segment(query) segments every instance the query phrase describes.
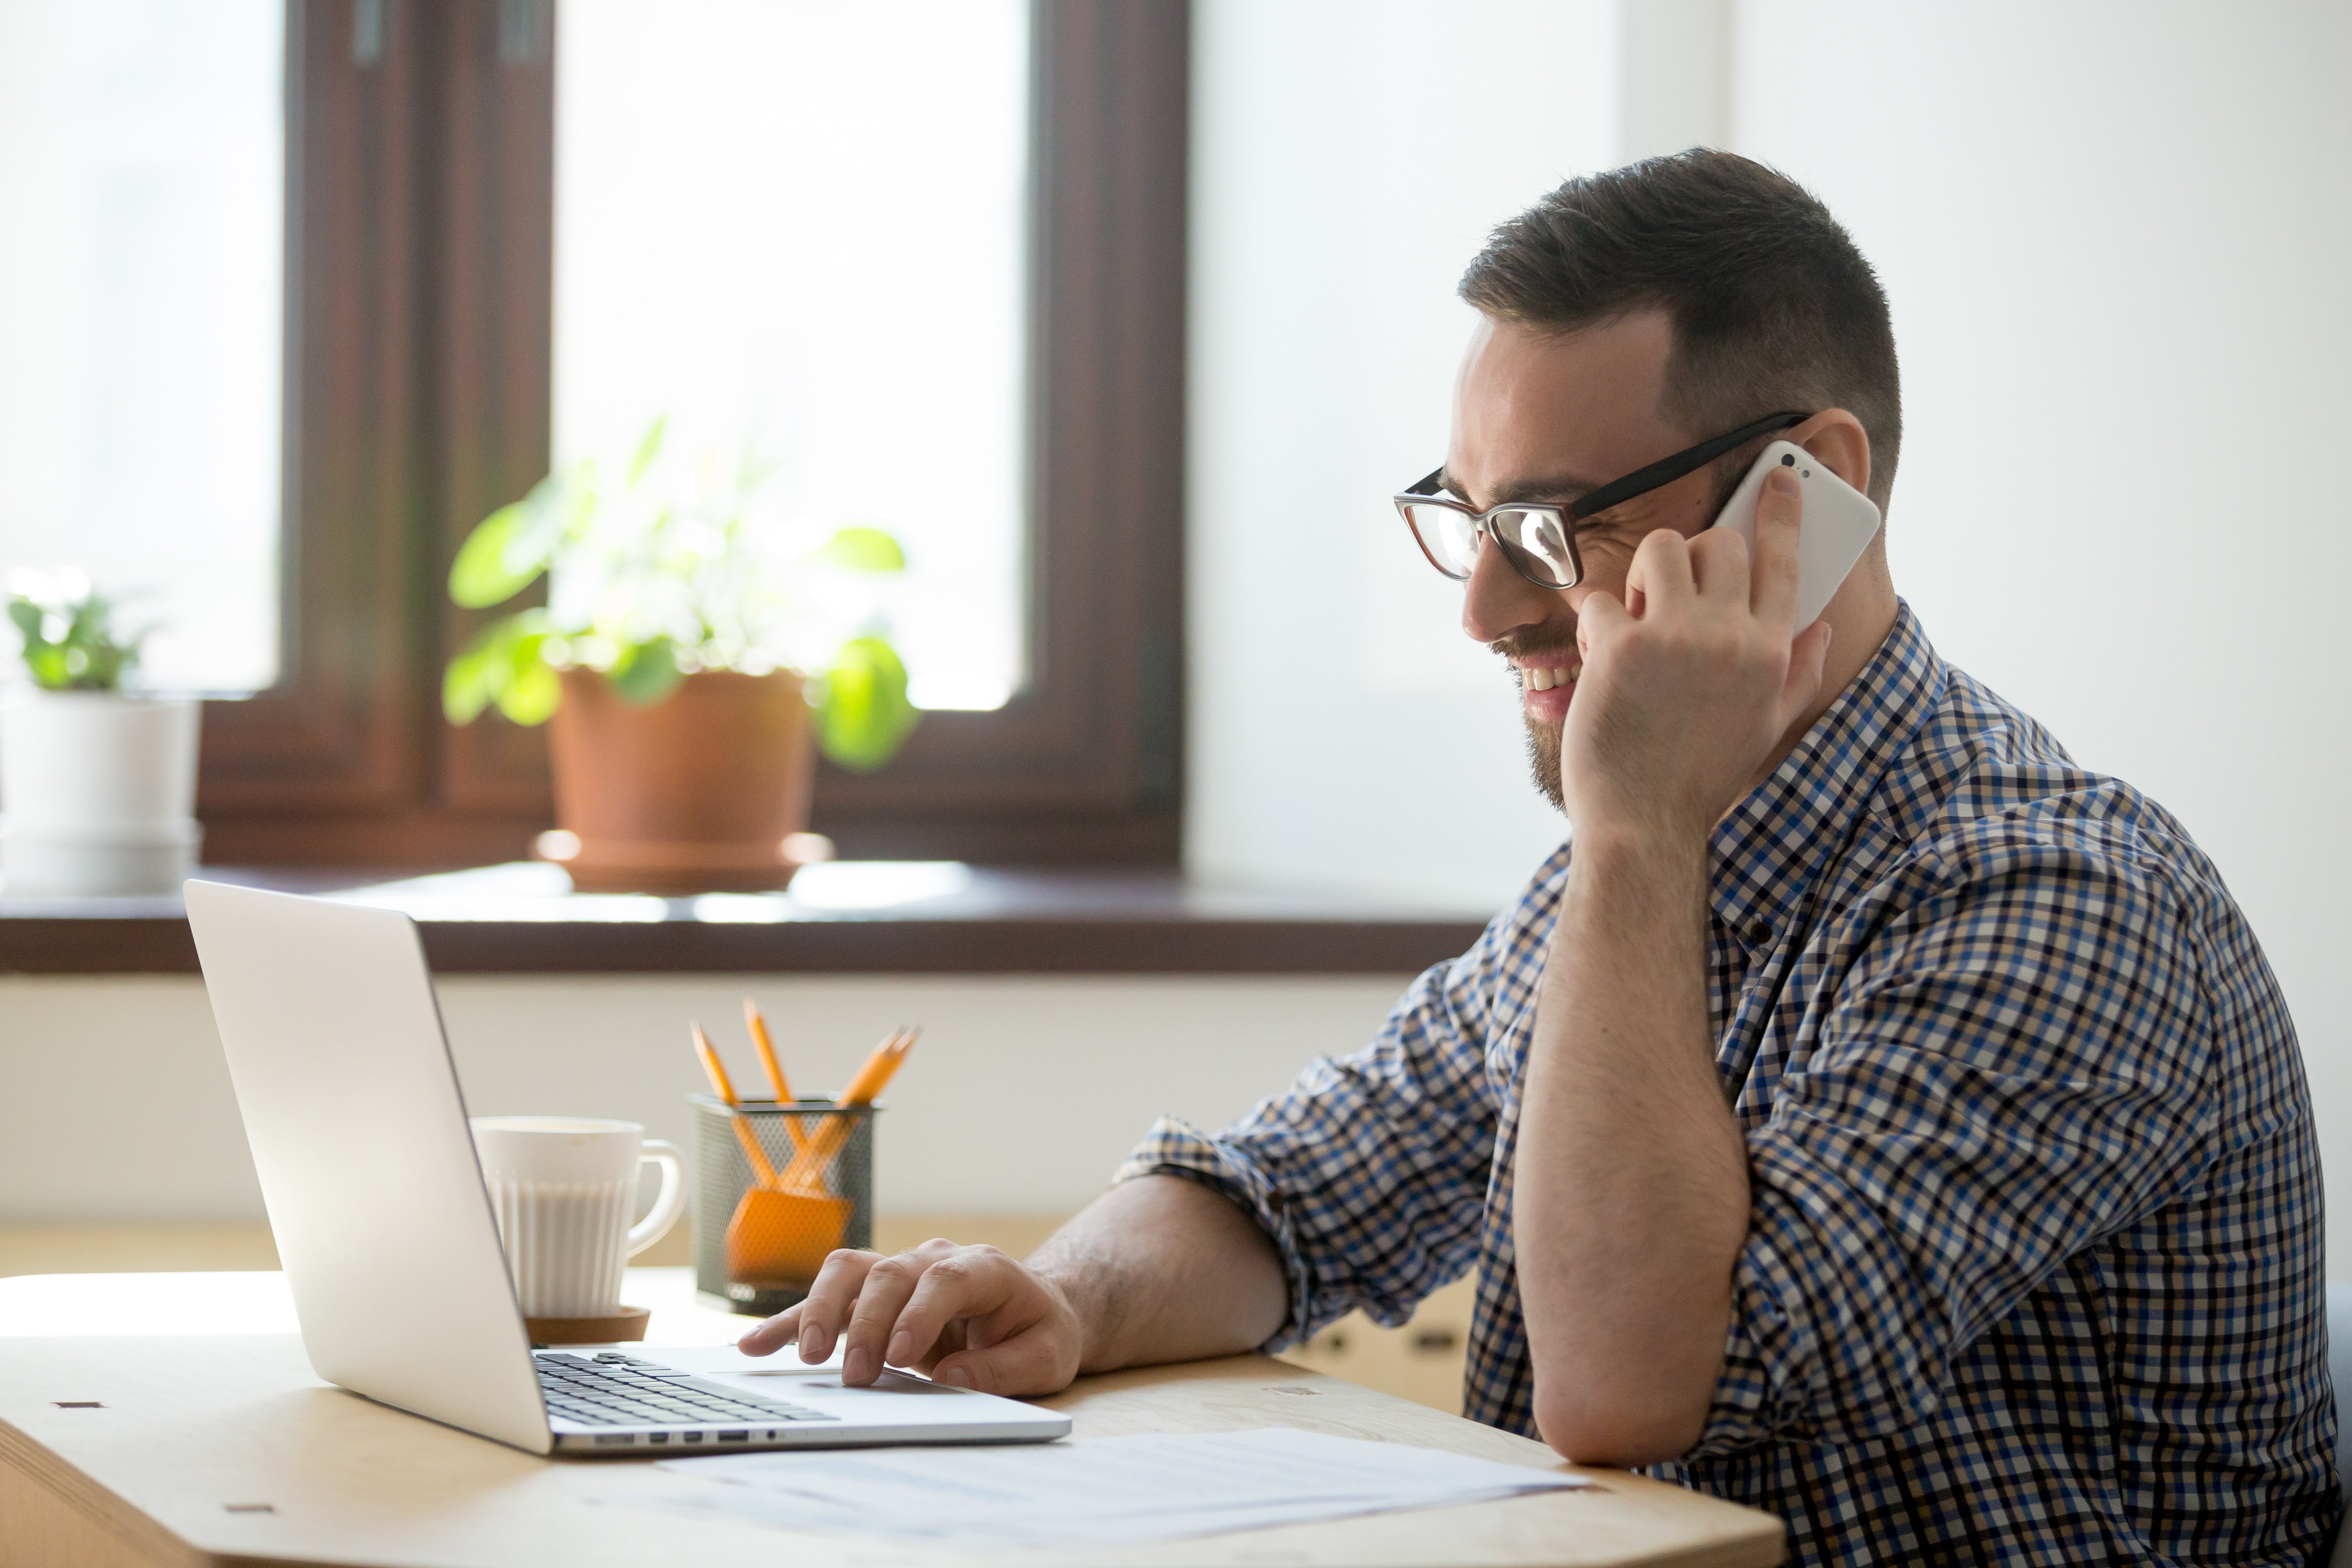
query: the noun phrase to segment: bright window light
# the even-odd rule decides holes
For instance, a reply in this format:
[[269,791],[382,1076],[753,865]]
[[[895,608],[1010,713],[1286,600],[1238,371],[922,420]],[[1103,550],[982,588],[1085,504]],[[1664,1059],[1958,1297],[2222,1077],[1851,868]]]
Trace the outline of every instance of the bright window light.
[[925,708],[994,709],[1024,684],[1029,49],[1024,0],[565,0],[558,30],[555,441],[558,459],[627,452],[656,415],[669,416],[669,438],[717,454],[748,451],[777,466],[772,499],[792,523],[881,526],[899,537],[910,568],[890,596],[892,633],[911,670],[913,700]]
[[[124,629],[156,624],[135,681],[151,689],[241,694],[268,687],[278,676],[284,141],[282,0],[0,0],[0,583],[12,568],[79,567],[123,605]],[[0,631],[0,654],[14,647],[14,632]]]

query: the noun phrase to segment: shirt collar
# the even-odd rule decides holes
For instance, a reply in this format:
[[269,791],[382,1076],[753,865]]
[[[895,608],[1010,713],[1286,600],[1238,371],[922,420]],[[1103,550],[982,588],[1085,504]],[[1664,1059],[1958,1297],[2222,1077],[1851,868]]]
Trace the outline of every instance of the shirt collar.
[[1877,784],[1929,717],[1945,684],[1946,669],[1906,603],[1899,599],[1895,625],[1879,650],[1768,778],[1749,792],[1717,826],[1712,835],[1711,904],[1719,919],[1751,947],[1763,945],[1782,929],[1807,889],[1849,845]]

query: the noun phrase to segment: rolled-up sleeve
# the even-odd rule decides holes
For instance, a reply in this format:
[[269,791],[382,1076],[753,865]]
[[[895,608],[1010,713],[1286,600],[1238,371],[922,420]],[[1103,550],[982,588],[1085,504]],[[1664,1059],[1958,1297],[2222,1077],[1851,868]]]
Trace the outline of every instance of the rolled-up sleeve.
[[1369,1047],[1351,1056],[1315,1059],[1286,1091],[1262,1101],[1233,1126],[1208,1135],[1172,1117],[1160,1120],[1114,1179],[1168,1173],[1208,1184],[1251,1215],[1279,1248],[1289,1282],[1289,1315],[1265,1349],[1283,1350],[1358,1307],[1383,1324],[1402,1324],[1425,1295],[1467,1272],[1474,1261],[1494,1156],[1497,1100],[1488,1082],[1485,1050],[1493,1013],[1496,953],[1507,916],[1497,920],[1462,957],[1425,972],[1411,985]]
[[1818,1036],[1780,1080],[1768,1119],[1748,1131],[1752,1203],[1748,1237],[1735,1267],[1733,1315],[1709,1422],[1691,1458],[1723,1456],[1776,1438],[1846,1445],[1901,1430],[1933,1414],[1948,1394],[1951,1362],[2075,1254],[2166,1203],[2196,1176],[2211,1124],[2212,1025],[2197,971],[2194,923],[2177,886],[2138,867],[2125,848],[2111,857],[1995,830],[1920,867],[1918,879],[1853,914],[1839,943],[1851,965],[1817,977],[1837,994]]

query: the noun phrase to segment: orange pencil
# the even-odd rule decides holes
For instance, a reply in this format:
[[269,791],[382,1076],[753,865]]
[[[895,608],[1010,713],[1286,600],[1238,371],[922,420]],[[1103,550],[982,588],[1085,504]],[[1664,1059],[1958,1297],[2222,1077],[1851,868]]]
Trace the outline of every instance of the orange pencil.
[[[891,1079],[919,1035],[919,1029],[900,1029],[877,1047],[838,1101],[844,1109],[869,1105]],[[821,1131],[803,1146],[783,1173],[782,1184],[788,1190],[810,1190],[852,1134],[856,1121],[845,1116],[827,1117]]]
[[[739,1103],[719,1058],[698,1021],[689,1025],[694,1046],[716,1094],[733,1111]],[[779,1186],[779,1178],[754,1133],[743,1117],[737,1115],[730,1117],[739,1141],[760,1184],[772,1188]]]
[[789,1103],[793,1098],[785,1073],[774,1050],[767,1026],[754,1000],[747,995],[743,1004],[748,1030],[778,1103]]
[[[793,1097],[784,1070],[775,1051],[766,1023],[753,998],[746,996],[743,1003],[747,1028],[779,1106],[791,1103]],[[802,1146],[797,1119],[789,1115],[781,1118],[786,1136],[796,1157]]]

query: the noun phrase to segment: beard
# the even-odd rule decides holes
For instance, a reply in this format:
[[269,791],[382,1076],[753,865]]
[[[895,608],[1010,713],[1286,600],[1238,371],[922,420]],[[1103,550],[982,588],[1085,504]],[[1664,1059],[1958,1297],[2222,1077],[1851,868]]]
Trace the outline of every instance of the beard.
[[1554,808],[1565,815],[1564,792],[1560,753],[1564,726],[1544,723],[1529,719],[1524,721],[1527,732],[1529,764],[1534,784]]

